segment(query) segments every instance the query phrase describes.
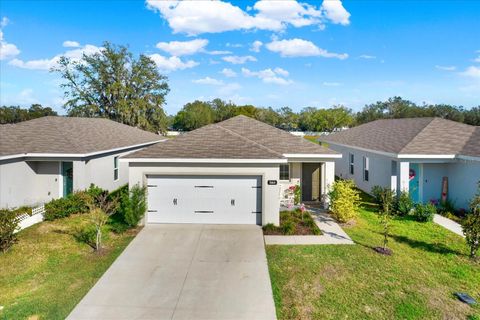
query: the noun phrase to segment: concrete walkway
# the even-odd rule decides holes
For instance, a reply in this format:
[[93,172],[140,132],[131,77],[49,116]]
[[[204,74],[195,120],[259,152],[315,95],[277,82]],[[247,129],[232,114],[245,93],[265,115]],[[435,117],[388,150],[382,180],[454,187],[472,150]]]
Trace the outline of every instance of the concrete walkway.
[[442,216],[438,214],[435,214],[433,220],[434,222],[460,236],[464,237],[462,226],[458,223],[452,220]]
[[334,219],[323,210],[311,207],[308,207],[307,210],[310,211],[317,225],[323,234],[318,236],[311,235],[299,236],[266,235],[264,237],[266,245],[290,245],[335,244],[355,244],[351,239],[338,224]]
[[261,227],[255,226],[209,225],[159,225],[147,225],[137,236],[71,313],[67,319],[236,319],[276,319],[276,316]]

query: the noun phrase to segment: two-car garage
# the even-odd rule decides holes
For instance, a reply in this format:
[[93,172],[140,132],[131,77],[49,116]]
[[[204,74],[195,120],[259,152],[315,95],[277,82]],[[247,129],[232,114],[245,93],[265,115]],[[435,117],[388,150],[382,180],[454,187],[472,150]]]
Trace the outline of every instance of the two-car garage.
[[193,223],[216,224],[262,224],[262,176],[245,175],[147,175],[148,207],[146,223]]

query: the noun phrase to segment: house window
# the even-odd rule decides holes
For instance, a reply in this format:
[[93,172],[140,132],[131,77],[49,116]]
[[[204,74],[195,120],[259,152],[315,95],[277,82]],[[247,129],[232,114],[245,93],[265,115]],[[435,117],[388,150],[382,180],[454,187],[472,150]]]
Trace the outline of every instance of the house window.
[[354,155],[350,153],[349,156],[349,169],[350,175],[354,175]]
[[118,156],[114,157],[114,179],[115,181],[118,180],[119,176],[118,161]]
[[369,158],[367,157],[363,157],[363,180],[365,181],[369,181]]
[[290,177],[289,171],[290,167],[289,164],[281,164],[280,167],[280,180],[289,180],[289,175]]

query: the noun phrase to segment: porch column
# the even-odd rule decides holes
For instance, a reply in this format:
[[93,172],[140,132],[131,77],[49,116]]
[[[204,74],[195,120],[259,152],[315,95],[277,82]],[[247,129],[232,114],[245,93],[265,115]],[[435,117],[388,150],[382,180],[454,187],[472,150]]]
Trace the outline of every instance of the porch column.
[[87,180],[87,172],[86,168],[85,161],[73,161],[73,189],[74,191],[78,191],[83,190],[89,187]]
[[397,187],[396,189],[398,193],[404,191],[408,192],[409,190],[409,162],[403,162],[403,161],[397,163]]
[[335,180],[335,162],[331,161],[324,162],[324,171],[322,177],[322,188],[323,192],[322,197],[324,200],[324,204],[326,208],[328,208],[330,200],[329,200],[328,196],[327,196],[330,189]]

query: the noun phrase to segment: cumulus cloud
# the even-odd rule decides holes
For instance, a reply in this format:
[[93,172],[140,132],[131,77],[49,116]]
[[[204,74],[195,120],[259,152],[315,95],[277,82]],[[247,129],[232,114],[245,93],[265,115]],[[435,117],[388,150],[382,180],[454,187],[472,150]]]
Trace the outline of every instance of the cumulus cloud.
[[293,81],[285,78],[288,74],[288,71],[280,68],[276,68],[272,70],[271,68],[266,69],[258,71],[252,71],[246,68],[241,69],[243,75],[246,77],[255,77],[261,79],[265,83],[269,83],[281,85],[288,85],[294,82]]
[[225,61],[234,64],[243,64],[249,61],[250,61],[254,62],[258,60],[254,57],[249,55],[247,56],[228,56],[221,58]]
[[153,54],[149,56],[156,64],[159,69],[163,71],[169,72],[177,70],[182,70],[195,67],[200,63],[193,60],[182,61],[179,57],[175,56],[169,57],[168,58],[159,54]]
[[435,65],[435,68],[439,70],[446,71],[452,71],[456,70],[456,67],[454,66],[449,66]]
[[79,42],[75,41],[72,41],[68,40],[63,42],[63,47],[73,48],[80,47],[80,46]]
[[209,44],[207,39],[195,39],[190,41],[181,41],[161,42],[157,43],[156,47],[161,50],[167,52],[173,56],[177,56],[190,55],[194,54],[200,51],[204,51],[205,47]]
[[329,58],[337,58],[342,60],[348,58],[348,54],[344,53],[341,54],[337,53],[333,53],[326,50],[318,47],[310,41],[305,40],[297,38],[292,39],[276,40],[266,44],[267,49],[273,52],[279,53],[283,57],[296,57],[319,56]]
[[237,76],[237,73],[231,69],[229,68],[224,68],[220,73],[224,75],[226,77],[230,77],[228,78],[235,77]]
[[147,8],[159,13],[168,23],[174,33],[185,33],[189,35],[197,35],[203,33],[216,33],[228,31],[254,29],[276,31],[281,31],[289,26],[298,27],[317,25],[323,28],[325,20],[337,24],[348,25],[350,15],[339,0],[325,0],[321,7],[295,1],[275,1],[261,0],[256,2],[247,13],[239,7],[224,1],[204,1],[200,7],[196,1],[170,1],[146,0]]
[[460,73],[461,75],[472,78],[480,80],[480,67],[474,66],[469,66],[466,70]]
[[341,0],[324,0],[321,8],[326,18],[335,24],[347,25],[351,22],[349,20],[350,14],[343,6]]
[[257,40],[258,41],[254,41],[251,45],[250,51],[257,52],[259,52],[261,47],[263,44],[262,42]]
[[83,54],[89,55],[94,54],[100,52],[102,48],[92,45],[87,44],[83,47],[67,51],[65,53],[57,55],[52,58],[32,60],[25,61],[18,59],[14,59],[9,62],[10,65],[15,66],[21,68],[35,70],[48,70],[56,66],[61,56],[64,56],[74,61],[78,61],[82,58]]
[[218,85],[223,85],[224,83],[223,81],[213,78],[207,76],[207,77],[199,79],[193,80],[192,81],[192,82],[198,84],[211,85],[220,86]]
[[231,51],[223,50],[213,50],[211,51],[206,51],[207,54],[214,55],[221,55],[232,54],[232,52]]
[[[16,56],[20,53],[20,50],[13,44],[6,41],[5,41],[2,28],[0,30],[0,60],[3,60],[12,58]],[[9,21],[8,17],[3,17],[0,21],[0,27],[3,28],[4,27],[8,25]]]

